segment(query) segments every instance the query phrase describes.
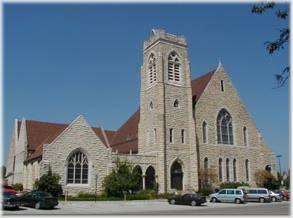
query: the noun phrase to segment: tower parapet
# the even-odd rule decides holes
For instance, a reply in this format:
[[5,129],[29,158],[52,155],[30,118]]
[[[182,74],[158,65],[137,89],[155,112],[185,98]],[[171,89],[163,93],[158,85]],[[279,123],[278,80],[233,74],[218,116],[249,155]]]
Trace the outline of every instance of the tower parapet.
[[152,33],[151,37],[148,40],[144,41],[144,50],[148,49],[151,45],[155,44],[156,42],[160,40],[163,41],[175,43],[181,46],[187,47],[187,42],[185,37],[181,35],[176,35],[165,32],[165,30],[163,29],[154,29],[153,28]]

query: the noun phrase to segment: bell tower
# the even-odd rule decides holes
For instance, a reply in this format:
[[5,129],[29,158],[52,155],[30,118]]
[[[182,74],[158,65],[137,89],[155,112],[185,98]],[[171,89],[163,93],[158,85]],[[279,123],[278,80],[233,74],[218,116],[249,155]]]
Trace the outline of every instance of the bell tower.
[[[157,155],[157,161],[156,174],[160,192],[167,192],[171,189],[186,190],[197,190],[197,161],[195,131],[195,125],[192,113],[192,100],[191,79],[186,40],[183,36],[178,36],[167,33],[163,30],[153,30],[150,38],[144,42],[143,57],[143,64],[141,68],[140,112],[140,119],[138,133],[138,150],[139,154],[148,155]],[[177,168],[177,172],[172,172],[172,164],[176,164]]]

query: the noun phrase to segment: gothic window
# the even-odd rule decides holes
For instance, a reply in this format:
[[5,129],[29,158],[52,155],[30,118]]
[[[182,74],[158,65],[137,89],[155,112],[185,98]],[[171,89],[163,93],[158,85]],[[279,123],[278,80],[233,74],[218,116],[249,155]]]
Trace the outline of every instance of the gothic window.
[[175,82],[179,82],[180,80],[180,63],[179,58],[176,52],[174,51],[172,52],[171,52],[168,58],[168,81]]
[[202,130],[203,132],[202,131],[203,137],[203,143],[207,143],[207,123],[204,121],[202,125]]
[[13,159],[13,173],[15,170],[15,166],[16,156],[14,156]]
[[153,131],[153,138],[154,144],[156,142],[157,134],[156,128],[154,128]]
[[224,92],[224,82],[225,81],[221,80],[221,91]]
[[149,83],[150,85],[156,81],[157,79],[156,64],[156,59],[154,54],[152,53],[149,58],[148,66],[149,72]]
[[223,180],[222,167],[222,158],[219,158],[219,167],[218,165],[219,169],[219,181],[222,182]]
[[233,162],[233,179],[235,183],[237,180],[237,174],[236,163],[236,159],[234,159]]
[[170,136],[169,140],[170,138],[170,143],[173,143],[173,129],[171,129],[173,128],[169,129],[169,138]]
[[245,161],[245,166],[246,180],[248,183],[249,179],[249,161],[247,158]]
[[244,145],[247,146],[247,128],[245,127],[243,127],[243,137]]
[[176,107],[180,106],[179,105],[179,101],[176,99],[174,102],[173,106]]
[[232,145],[233,143],[233,135],[232,118],[231,116],[226,109],[222,109],[219,113],[217,117],[217,132],[218,144],[228,144]]
[[153,102],[151,101],[149,105],[150,110],[154,109],[153,108]]
[[229,173],[230,165],[228,157],[226,160],[226,179],[229,183],[230,179],[230,171]]
[[181,142],[184,143],[185,143],[185,130],[183,128],[181,131]]
[[208,170],[208,158],[206,156],[204,159],[204,169],[205,171]]
[[171,169],[171,189],[173,189],[182,190],[183,188],[183,173],[181,164],[177,161],[176,161],[172,164]]
[[88,182],[88,163],[87,156],[83,153],[80,151],[76,151],[78,152],[74,152],[69,158],[67,164],[67,183],[70,184],[87,184]]

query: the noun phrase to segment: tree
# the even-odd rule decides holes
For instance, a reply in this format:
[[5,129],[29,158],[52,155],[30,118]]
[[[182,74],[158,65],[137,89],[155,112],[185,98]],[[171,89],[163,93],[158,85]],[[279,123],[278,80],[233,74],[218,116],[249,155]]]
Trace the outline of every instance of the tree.
[[258,187],[262,187],[266,188],[270,190],[274,190],[279,189],[280,185],[281,185],[279,181],[271,174],[272,173],[266,170],[259,170],[255,172],[255,177],[256,183]]
[[[280,28],[279,32],[279,37],[276,39],[269,41],[265,42],[266,49],[269,54],[274,54],[278,52],[288,46],[288,44],[290,36],[290,30],[288,26],[288,24],[286,24],[286,26]],[[257,14],[263,14],[269,10],[273,11],[278,20],[279,19],[284,21],[288,19],[289,15],[289,13],[287,9],[281,8],[273,2],[269,2],[265,3],[255,4],[252,8],[252,13]],[[277,73],[276,72],[275,77],[277,81],[277,87],[281,87],[287,84],[289,78],[290,72],[290,67],[286,65],[281,72],[282,73]]]
[[202,188],[212,186],[213,183],[217,182],[217,175],[216,171],[214,167],[211,167],[206,169],[200,168],[199,171],[198,175],[199,173],[200,188]]
[[125,193],[129,191],[138,190],[139,188],[139,176],[140,176],[133,168],[132,164],[127,161],[121,161],[118,157],[115,163],[115,167],[113,168],[111,173],[107,176],[105,178],[103,182],[104,191],[107,196],[116,197],[121,197],[125,196]]
[[288,174],[286,178],[285,178],[283,182],[284,182],[284,185],[288,191],[290,187],[290,172],[288,169]]
[[63,192],[62,187],[59,183],[60,179],[60,176],[54,173],[53,174],[50,167],[49,170],[49,171],[38,180],[36,180],[34,184],[34,188],[39,191],[44,191],[49,193],[56,197],[60,196]]

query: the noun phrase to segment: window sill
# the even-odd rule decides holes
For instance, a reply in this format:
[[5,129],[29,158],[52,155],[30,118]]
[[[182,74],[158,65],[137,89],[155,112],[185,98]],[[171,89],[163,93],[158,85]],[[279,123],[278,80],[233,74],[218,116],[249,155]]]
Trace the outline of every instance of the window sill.
[[74,184],[66,184],[66,187],[89,187],[89,184],[80,184],[74,183],[76,184],[72,183]]

